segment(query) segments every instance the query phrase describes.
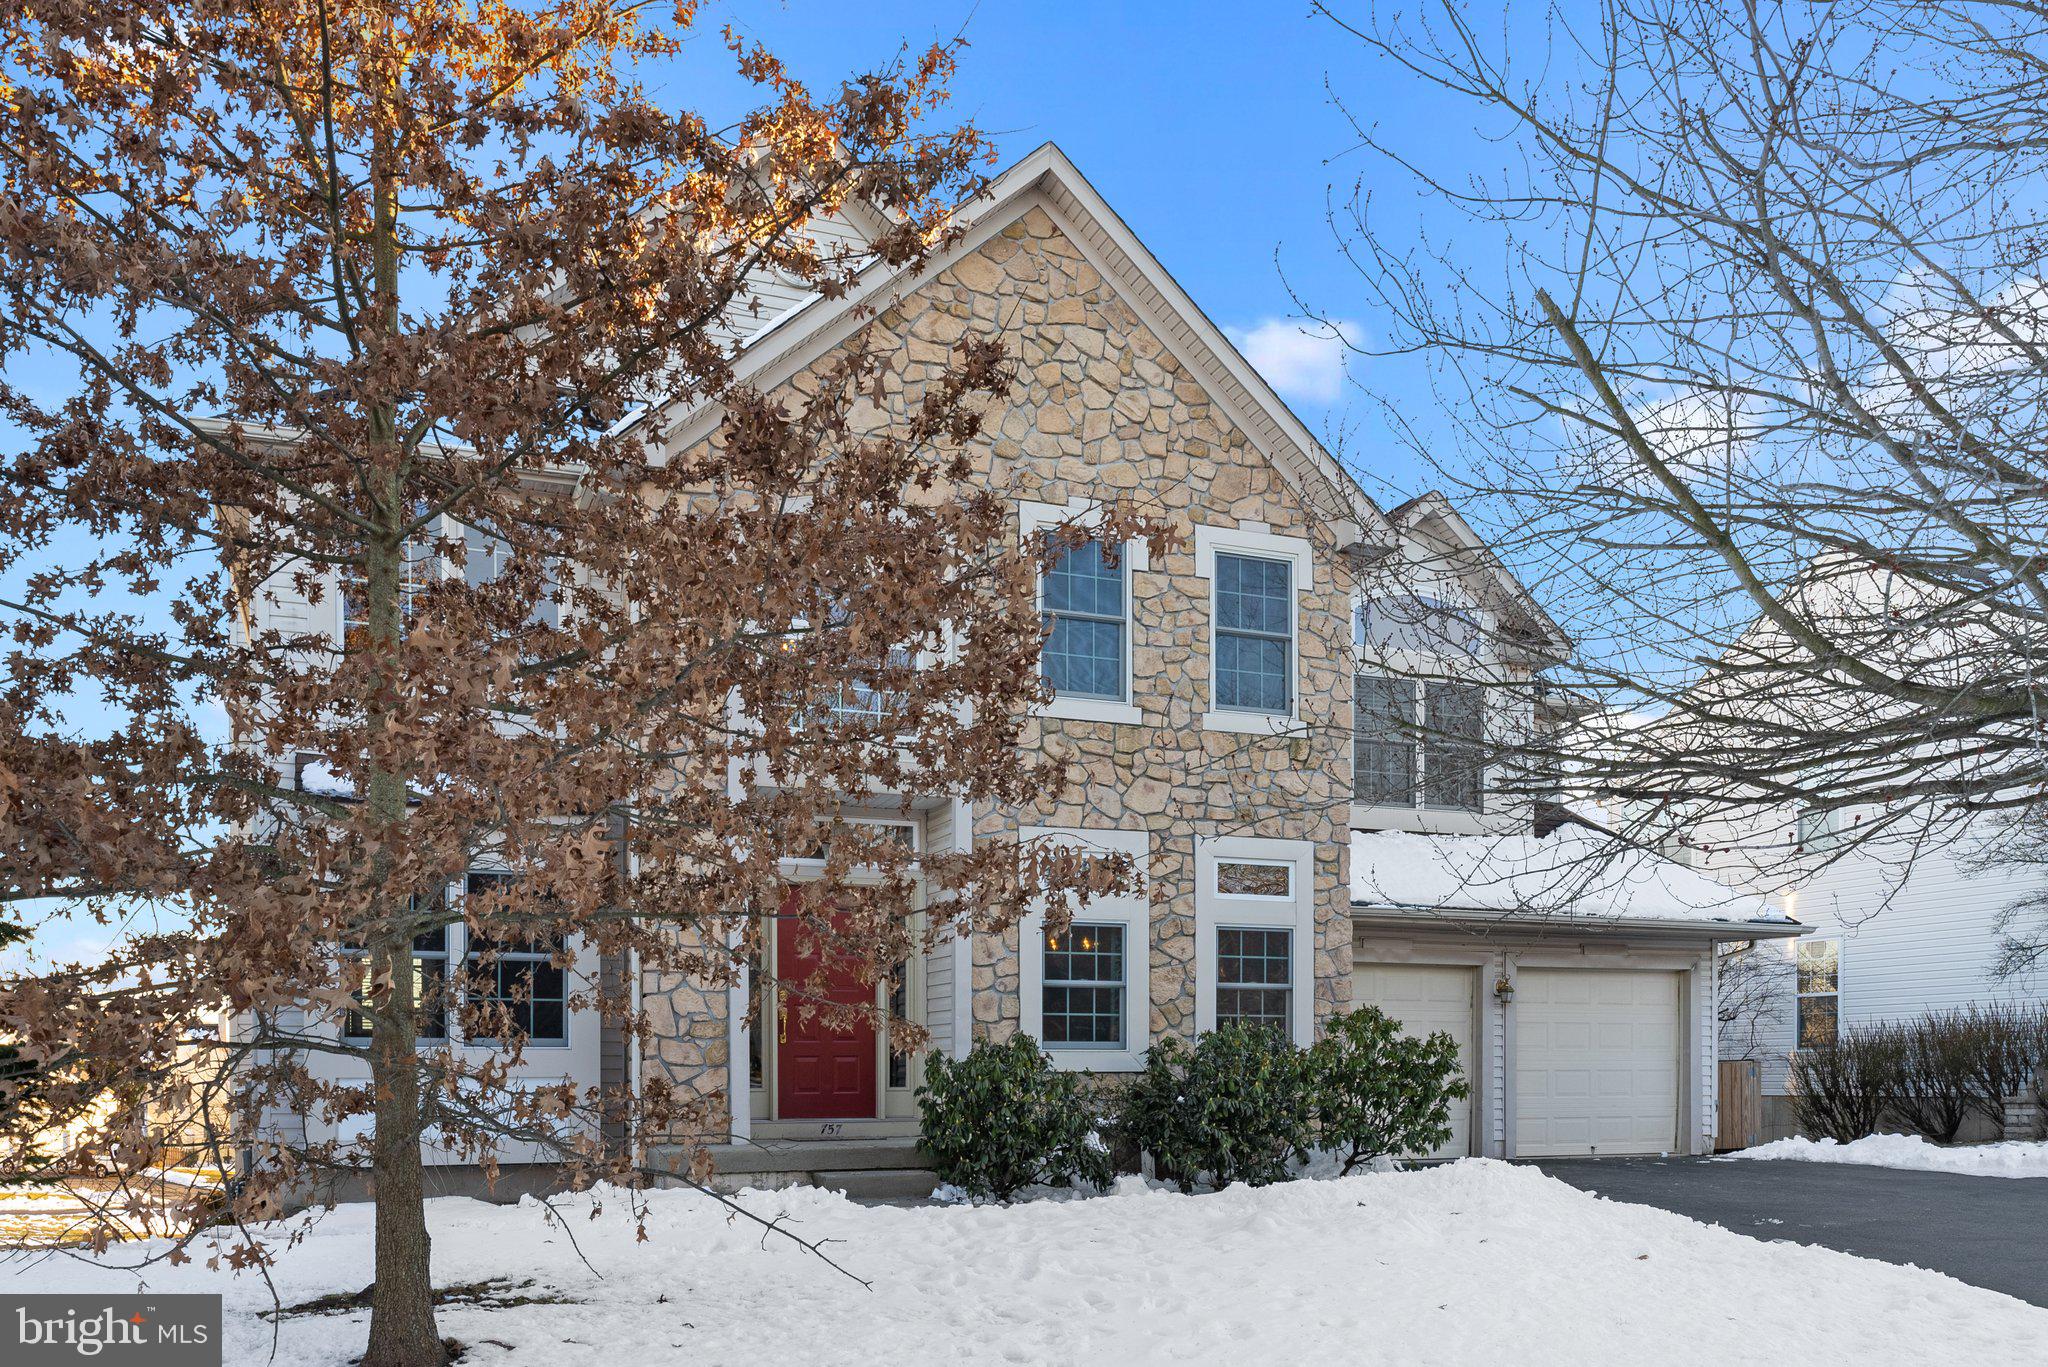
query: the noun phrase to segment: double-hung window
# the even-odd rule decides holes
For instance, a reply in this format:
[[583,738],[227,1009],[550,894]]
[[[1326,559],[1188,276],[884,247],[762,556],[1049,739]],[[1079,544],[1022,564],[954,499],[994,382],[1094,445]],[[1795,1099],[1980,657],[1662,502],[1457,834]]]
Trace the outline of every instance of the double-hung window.
[[1361,672],[1354,678],[1354,799],[1371,805],[1482,811],[1484,802],[1485,690],[1478,685],[1405,679]]
[[1121,1049],[1125,1047],[1126,985],[1124,924],[1074,922],[1061,932],[1043,932],[1042,1041],[1049,1048]]
[[1125,702],[1128,642],[1128,583],[1123,555],[1092,540],[1066,549],[1045,573],[1041,588],[1042,609],[1047,635],[1041,654],[1043,675],[1060,696],[1115,702]]
[[[487,530],[465,525],[462,530],[464,543],[464,578],[469,587],[476,588],[493,583],[506,573],[512,562],[512,548],[505,539]],[[561,609],[556,566],[552,561],[542,563],[542,580],[526,616],[529,624],[552,630],[560,627]]]
[[1141,1070],[1150,1041],[1149,930],[1150,898],[1142,883],[1149,876],[1150,836],[1142,831],[1026,827],[1019,833],[1022,842],[1072,850],[1084,860],[1122,854],[1130,859],[1142,886],[1122,894],[1094,896],[1075,908],[1072,923],[1055,931],[1042,904],[1028,912],[1020,927],[1020,1024],[1024,1033],[1038,1039],[1056,1067],[1094,1072]]
[[1219,709],[1282,715],[1292,712],[1294,661],[1292,598],[1292,561],[1220,552],[1215,555],[1215,702]]
[[1839,1020],[1839,941],[1831,939],[1805,939],[1797,942],[1795,952],[1796,984],[1796,1038],[1799,1049],[1831,1046],[1837,1039]]

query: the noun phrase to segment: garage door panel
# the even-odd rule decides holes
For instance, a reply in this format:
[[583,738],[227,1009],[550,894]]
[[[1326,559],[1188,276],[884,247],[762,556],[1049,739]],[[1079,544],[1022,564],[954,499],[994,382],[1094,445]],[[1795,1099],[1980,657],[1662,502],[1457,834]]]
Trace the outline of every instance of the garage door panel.
[[[1460,1069],[1470,1089],[1476,1094],[1474,1075],[1478,975],[1476,969],[1438,965],[1360,963],[1354,971],[1354,1005],[1375,1006],[1399,1023],[1404,1033],[1420,1036],[1443,1030],[1457,1043]],[[1473,1096],[1453,1105],[1450,1138],[1429,1157],[1457,1157],[1471,1154]]]
[[1679,1070],[1678,980],[1676,973],[1577,969],[1529,969],[1520,972],[1516,996],[1516,1152],[1529,1157],[1585,1153],[1665,1153],[1676,1147]]

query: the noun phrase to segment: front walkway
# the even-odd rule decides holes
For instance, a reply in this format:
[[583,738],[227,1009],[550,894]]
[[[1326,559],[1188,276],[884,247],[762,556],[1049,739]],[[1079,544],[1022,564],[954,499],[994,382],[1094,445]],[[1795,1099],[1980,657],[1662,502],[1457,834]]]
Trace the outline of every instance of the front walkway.
[[2048,1299],[2048,1179],[1985,1178],[1864,1166],[1706,1158],[1542,1160],[1533,1166],[1572,1185],[1613,1200],[1658,1207],[1757,1238],[1823,1246],[1869,1258],[1930,1269],[2045,1307]]

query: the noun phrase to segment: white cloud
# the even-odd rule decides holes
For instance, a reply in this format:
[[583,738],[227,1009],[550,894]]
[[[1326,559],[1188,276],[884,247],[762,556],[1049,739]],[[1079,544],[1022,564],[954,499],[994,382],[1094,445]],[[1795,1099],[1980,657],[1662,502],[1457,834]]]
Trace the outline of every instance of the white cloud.
[[1285,398],[1328,404],[1338,399],[1346,371],[1347,351],[1346,338],[1359,336],[1355,324],[1340,320],[1325,322],[1304,318],[1268,318],[1249,329],[1227,328],[1226,332],[1257,371]]

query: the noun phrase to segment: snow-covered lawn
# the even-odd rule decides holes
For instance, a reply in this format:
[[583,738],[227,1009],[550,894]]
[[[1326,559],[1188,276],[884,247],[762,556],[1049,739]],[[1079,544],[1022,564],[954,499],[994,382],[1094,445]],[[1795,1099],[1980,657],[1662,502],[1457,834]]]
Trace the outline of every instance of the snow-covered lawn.
[[[1263,1363],[1754,1363],[2048,1360],[2048,1311],[1935,1274],[1798,1245],[1758,1241],[1654,1209],[1605,1201],[1526,1168],[1474,1159],[1421,1172],[1368,1175],[1186,1197],[1127,1181],[1111,1196],[1009,1207],[865,1208],[813,1188],[744,1196],[750,1210],[783,1215],[871,1285],[865,1287],[693,1193],[662,1193],[644,1245],[615,1200],[596,1220],[579,1200],[569,1227],[550,1226],[538,1204],[499,1208],[453,1198],[432,1203],[436,1282],[533,1281],[515,1295],[565,1297],[569,1303],[443,1307],[443,1331],[471,1345],[470,1364],[631,1367],[660,1363],[972,1362]],[[277,1261],[276,1284],[287,1303],[360,1288],[368,1279],[368,1207],[337,1211]],[[264,1285],[191,1266],[149,1271],[155,1291],[223,1289],[229,1302],[229,1362],[272,1362]],[[362,1348],[363,1317],[357,1312],[286,1319],[274,1361],[302,1367],[340,1367]],[[64,1260],[0,1263],[0,1291],[133,1289],[135,1275]]]
[[1737,1152],[1730,1157],[1743,1159],[1782,1160],[1866,1165],[2007,1178],[2048,1178],[2048,1141],[2011,1141],[1951,1147],[1937,1146],[1916,1135],[1878,1134],[1843,1144],[1831,1139],[1788,1138]]

